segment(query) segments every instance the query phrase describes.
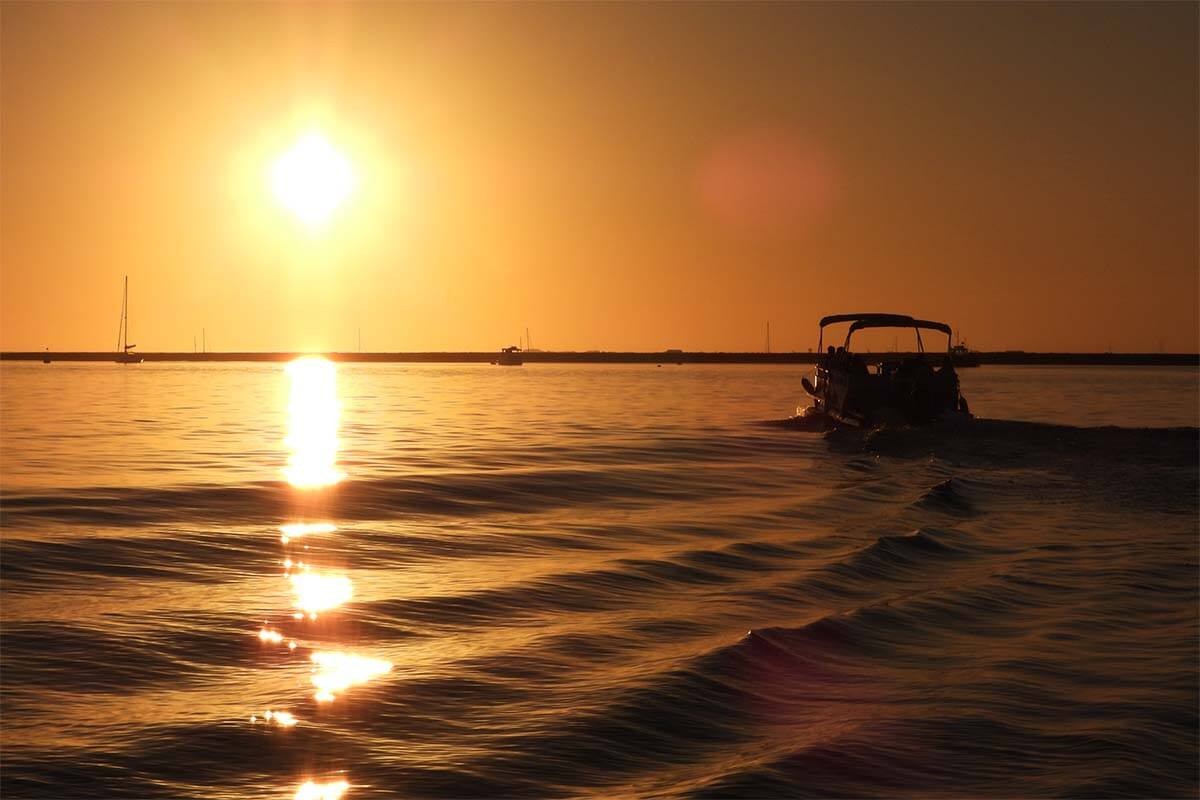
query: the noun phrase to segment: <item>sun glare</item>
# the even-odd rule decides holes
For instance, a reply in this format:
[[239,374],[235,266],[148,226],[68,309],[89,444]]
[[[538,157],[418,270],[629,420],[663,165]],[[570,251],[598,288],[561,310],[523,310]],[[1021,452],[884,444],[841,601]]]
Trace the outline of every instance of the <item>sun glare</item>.
[[320,612],[335,608],[349,601],[353,596],[352,581],[343,575],[332,575],[305,571],[288,576],[292,586],[294,597],[294,606],[301,613],[313,618]]
[[357,181],[350,161],[321,135],[314,132],[303,136],[275,162],[271,172],[271,186],[276,198],[305,225],[311,229],[323,227],[329,220],[336,209],[343,204],[353,191]]
[[261,641],[269,643],[280,643],[283,638],[281,632],[270,630],[265,627],[258,631],[258,637]]
[[282,543],[286,545],[294,538],[300,538],[309,534],[323,534],[333,532],[337,530],[336,526],[330,523],[289,523],[278,527],[281,534],[280,539]]
[[288,481],[297,488],[313,488],[325,486],[338,482],[344,475],[336,466],[338,443],[337,435],[340,409],[337,397],[335,366],[327,360],[314,357],[305,357],[289,363],[286,368],[291,381],[289,400],[289,429],[285,444],[291,451],[284,473]]
[[377,676],[390,672],[393,665],[385,660],[368,658],[342,652],[318,652],[310,655],[315,668],[311,679],[316,691],[314,695],[317,702],[329,702],[335,699],[337,695],[354,686],[366,683]]
[[318,783],[308,780],[299,788],[294,796],[294,800],[339,800],[350,786],[345,780],[325,783]]

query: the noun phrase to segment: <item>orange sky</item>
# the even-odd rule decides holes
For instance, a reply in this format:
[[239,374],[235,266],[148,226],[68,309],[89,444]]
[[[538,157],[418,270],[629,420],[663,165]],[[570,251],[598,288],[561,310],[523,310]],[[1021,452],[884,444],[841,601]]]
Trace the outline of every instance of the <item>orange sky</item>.
[[[843,311],[892,310],[949,321],[978,349],[1184,351],[1200,349],[1199,7],[1194,3],[617,5],[4,3],[0,32],[0,349],[106,350],[115,345],[123,274],[130,275],[131,337],[143,350],[188,350],[204,326],[211,350],[354,349],[359,326],[367,350],[484,350],[515,342],[526,325],[546,349],[761,349],[768,319],[775,350],[813,348],[819,315]],[[308,231],[274,200],[266,178],[272,162],[300,133],[317,128],[353,162],[359,187],[323,231]]]

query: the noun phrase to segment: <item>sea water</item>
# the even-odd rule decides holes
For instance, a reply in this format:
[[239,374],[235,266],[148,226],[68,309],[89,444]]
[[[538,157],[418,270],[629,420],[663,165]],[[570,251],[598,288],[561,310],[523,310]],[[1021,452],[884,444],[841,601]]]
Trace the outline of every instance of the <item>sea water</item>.
[[987,367],[961,372],[976,421],[949,429],[889,429],[865,435],[795,431],[770,424],[804,404],[799,378],[812,368],[785,366],[338,365],[301,377],[281,365],[5,364],[0,368],[1,485],[0,792],[5,798],[146,797],[249,798],[674,797],[1195,796],[1199,789],[1198,372],[1195,368]]

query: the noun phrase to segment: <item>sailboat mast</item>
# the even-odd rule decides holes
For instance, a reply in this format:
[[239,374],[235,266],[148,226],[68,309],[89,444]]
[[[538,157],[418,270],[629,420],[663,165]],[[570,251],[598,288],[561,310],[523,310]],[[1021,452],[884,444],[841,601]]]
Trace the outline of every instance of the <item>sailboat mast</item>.
[[127,297],[128,293],[128,276],[126,275],[124,279],[123,304],[124,320],[123,352],[128,352],[128,303]]
[[130,300],[130,276],[125,275],[125,287],[121,289],[121,319],[120,323],[116,328],[116,349],[124,351],[121,346],[121,342],[127,342],[129,337],[128,330],[128,300]]
[[116,350],[121,350],[124,333],[126,314],[127,282],[123,291],[123,296],[119,324],[117,341],[115,347]]

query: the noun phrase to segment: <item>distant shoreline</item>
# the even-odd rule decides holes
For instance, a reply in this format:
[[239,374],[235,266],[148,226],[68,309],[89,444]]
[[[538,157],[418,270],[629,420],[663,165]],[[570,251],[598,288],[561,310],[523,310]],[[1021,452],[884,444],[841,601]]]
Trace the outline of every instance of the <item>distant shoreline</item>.
[[[684,352],[535,351],[522,353],[525,363],[673,364],[815,364],[816,353],[708,352]],[[284,352],[147,352],[140,354],[146,362],[286,362],[304,355],[319,355],[336,362],[361,363],[493,363],[498,355],[493,352],[339,352],[316,353]],[[1200,366],[1200,354],[1126,353],[1041,353],[1018,351],[973,353],[983,365],[1100,365],[1123,366]],[[118,354],[111,352],[14,352],[0,352],[0,361],[29,361],[112,362]],[[868,361],[905,357],[904,353],[863,353]]]

